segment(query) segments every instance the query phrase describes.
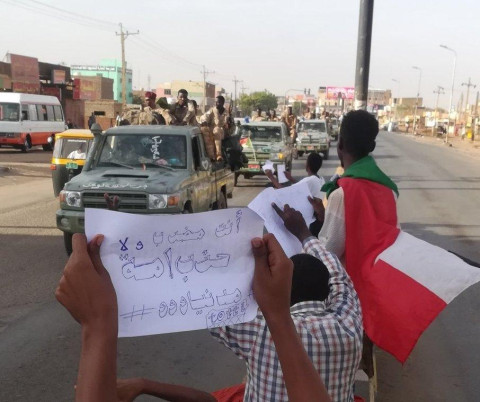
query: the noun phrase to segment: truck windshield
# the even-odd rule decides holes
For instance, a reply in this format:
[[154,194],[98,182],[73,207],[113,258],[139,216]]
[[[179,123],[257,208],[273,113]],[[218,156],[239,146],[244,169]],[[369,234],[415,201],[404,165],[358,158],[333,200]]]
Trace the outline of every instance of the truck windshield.
[[172,168],[185,169],[187,165],[186,137],[182,135],[134,135],[122,134],[120,135],[108,135],[103,144],[97,166],[109,166],[128,165],[129,167],[142,169],[168,166]]
[[19,109],[20,111],[20,105],[16,103],[11,103],[1,102],[0,105],[0,121],[19,121],[20,119]]
[[251,141],[266,141],[281,142],[282,140],[281,127],[253,126],[241,126],[240,133],[241,137],[250,137]]
[[298,130],[301,131],[320,131],[324,132],[326,131],[326,127],[324,122],[319,122],[315,123],[300,123],[299,126]]

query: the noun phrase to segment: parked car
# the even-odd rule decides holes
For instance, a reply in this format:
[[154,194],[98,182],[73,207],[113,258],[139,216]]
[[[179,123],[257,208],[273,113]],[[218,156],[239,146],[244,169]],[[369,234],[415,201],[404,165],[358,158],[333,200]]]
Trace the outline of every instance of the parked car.
[[235,185],[240,174],[243,174],[244,178],[248,179],[256,175],[265,175],[262,167],[268,159],[273,163],[275,169],[278,164],[285,164],[287,171],[291,169],[292,163],[293,145],[285,124],[281,122],[252,122],[252,123],[241,125],[240,130],[241,142],[243,146],[243,152],[248,160],[246,166],[242,167],[235,172]]
[[328,132],[327,124],[325,120],[305,120],[297,124],[297,134],[296,147],[298,156],[302,156],[304,153],[317,152],[322,153],[324,159],[329,159],[330,140]]
[[54,148],[50,167],[52,174],[52,180],[54,193],[55,197],[59,195],[65,184],[72,178],[80,173],[85,163],[86,156],[91,147],[94,137],[90,130],[84,129],[70,129],[55,135]]
[[56,214],[57,228],[64,232],[64,242],[67,253],[72,252],[72,234],[84,232],[84,208],[107,208],[103,193],[119,197],[119,211],[143,214],[173,214],[198,212],[227,208],[227,198],[232,196],[234,184],[234,175],[227,161],[212,163],[206,153],[202,135],[198,127],[152,126],[132,125],[112,128],[97,135],[82,172],[67,183],[60,193],[60,208]]

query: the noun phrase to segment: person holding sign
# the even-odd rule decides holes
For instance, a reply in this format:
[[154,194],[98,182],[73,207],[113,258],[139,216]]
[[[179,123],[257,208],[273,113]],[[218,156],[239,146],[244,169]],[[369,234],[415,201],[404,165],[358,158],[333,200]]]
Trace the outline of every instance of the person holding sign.
[[[318,177],[318,171],[320,170],[323,161],[321,155],[315,152],[313,152],[308,155],[306,162],[305,169],[307,173],[307,177],[315,176]],[[268,169],[264,171],[266,175],[272,183],[275,188],[281,188],[285,186],[285,184],[280,183],[280,181],[276,178],[271,170]],[[292,176],[290,171],[285,170],[284,174],[290,183],[297,183],[298,181]]]
[[[82,348],[76,387],[75,401],[104,402],[132,401],[142,393],[148,394],[172,401],[216,401],[214,397],[205,392],[185,387],[141,379],[117,380],[116,356],[117,351],[118,315],[116,294],[109,275],[100,259],[100,249],[103,239],[103,235],[96,235],[88,244],[85,235],[75,234],[73,238],[73,252],[65,267],[63,274],[55,293],[56,298],[82,326]],[[267,235],[262,239],[258,238],[252,239],[252,247],[255,260],[255,271],[253,281],[253,291],[270,331],[282,369],[289,400],[293,402],[312,400],[323,402],[331,401],[321,379],[310,360],[295,329],[289,310],[290,289],[292,285],[293,263],[286,256],[273,235]]]
[[[309,237],[307,244],[312,255],[300,254],[290,257],[294,264],[292,279],[289,308],[283,299],[283,308],[290,317],[289,324],[296,332],[316,370],[327,385],[328,394],[335,401],[353,401],[354,376],[360,362],[362,346],[362,318],[360,304],[352,283],[345,270],[336,257],[327,251],[313,237]],[[259,287],[254,278],[254,293],[263,312],[250,322],[223,327],[210,329],[212,336],[238,356],[246,361],[248,374],[244,398],[245,401],[291,401],[288,373],[276,340],[271,318],[262,300],[265,289]],[[271,263],[286,256],[272,234],[266,236],[272,247],[279,248],[278,252],[270,253],[264,264]],[[303,401],[311,401],[318,400],[303,395]],[[254,254],[258,264],[258,252],[254,249]],[[300,371],[296,382],[305,374]],[[255,276],[259,272],[256,265]]]

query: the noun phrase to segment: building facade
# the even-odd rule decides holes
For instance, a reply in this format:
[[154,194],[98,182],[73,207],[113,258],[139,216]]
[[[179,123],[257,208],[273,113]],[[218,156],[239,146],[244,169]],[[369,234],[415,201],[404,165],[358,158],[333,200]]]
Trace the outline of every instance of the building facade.
[[[91,77],[98,76],[113,79],[113,96],[115,101],[122,102],[122,67],[120,61],[111,59],[104,59],[97,65],[71,65],[71,72],[74,79],[77,76]],[[127,104],[131,104],[133,102],[132,79],[132,69],[126,69],[126,98]]]

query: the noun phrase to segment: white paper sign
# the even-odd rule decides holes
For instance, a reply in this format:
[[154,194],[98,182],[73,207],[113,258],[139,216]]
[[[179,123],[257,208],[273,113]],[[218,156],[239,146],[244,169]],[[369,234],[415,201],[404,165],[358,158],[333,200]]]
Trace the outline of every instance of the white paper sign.
[[285,204],[300,211],[308,225],[314,221],[313,213],[313,209],[307,197],[311,195],[308,183],[305,181],[285,188],[279,189],[268,188],[262,191],[248,206],[251,210],[257,213],[260,217],[264,219],[266,228],[269,232],[274,234],[288,257],[302,252],[302,243],[286,229],[283,222],[271,205],[274,201],[282,210]]
[[277,170],[279,184],[280,183],[282,184],[288,182],[289,180],[285,175],[285,171],[286,169],[285,164],[279,164],[281,165],[277,165]]
[[269,160],[267,160],[262,167],[263,171],[266,172],[266,170],[271,170],[273,174],[274,170],[275,171],[273,163]]
[[117,294],[119,317],[119,337],[137,336],[194,330],[228,325],[250,321],[257,315],[257,306],[251,291],[254,268],[254,261],[251,249],[251,238],[263,235],[263,221],[253,212],[244,207],[193,214],[165,215],[139,215],[96,209],[85,209],[86,237],[90,239],[97,234],[104,234],[105,238],[101,248],[101,258],[110,275]]
[[321,191],[321,187],[325,184],[325,181],[323,177],[312,176],[308,176],[303,179],[299,182],[306,182],[308,185],[310,190],[311,196],[316,198],[323,199],[325,195],[325,193]]

